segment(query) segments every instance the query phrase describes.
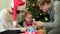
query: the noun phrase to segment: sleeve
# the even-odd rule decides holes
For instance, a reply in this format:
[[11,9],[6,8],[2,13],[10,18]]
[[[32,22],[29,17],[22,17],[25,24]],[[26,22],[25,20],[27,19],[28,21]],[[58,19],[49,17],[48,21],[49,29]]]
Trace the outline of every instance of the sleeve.
[[[0,11],[0,32],[5,31],[6,30],[6,26],[7,26],[4,22],[6,21],[4,21],[5,11],[6,13],[5,9],[4,9]],[[8,28],[9,27],[7,27],[7,28]]]
[[5,30],[2,23],[1,24],[1,19],[0,22],[0,32],[5,31]]
[[5,19],[4,21],[5,17],[4,19],[6,13],[6,9],[5,7],[2,11],[1,9],[0,16],[0,20],[2,24],[2,27],[3,25],[5,29],[10,29],[6,23]]
[[52,22],[45,22],[44,21],[43,26],[48,27],[55,28],[60,26],[60,3],[56,3],[54,9],[55,14],[54,15],[54,21]]

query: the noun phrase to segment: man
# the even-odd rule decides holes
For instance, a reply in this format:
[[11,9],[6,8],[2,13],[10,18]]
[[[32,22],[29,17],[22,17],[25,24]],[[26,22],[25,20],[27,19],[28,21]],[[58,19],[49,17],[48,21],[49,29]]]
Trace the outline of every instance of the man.
[[[60,31],[60,1],[56,1],[46,0],[38,0],[38,2],[37,3],[40,9],[44,11],[42,12],[47,12],[50,16],[50,20],[52,21],[48,22],[43,22],[39,21],[35,23],[37,23],[37,26],[41,27],[39,26],[45,26],[49,32],[47,33],[50,34],[58,34]],[[50,30],[51,30],[51,31],[50,32]]]

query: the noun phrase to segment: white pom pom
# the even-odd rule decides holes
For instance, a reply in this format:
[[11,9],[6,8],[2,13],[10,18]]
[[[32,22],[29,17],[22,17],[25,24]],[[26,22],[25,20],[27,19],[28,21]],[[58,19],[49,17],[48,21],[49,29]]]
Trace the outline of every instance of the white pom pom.
[[16,27],[17,21],[13,21],[13,27]]

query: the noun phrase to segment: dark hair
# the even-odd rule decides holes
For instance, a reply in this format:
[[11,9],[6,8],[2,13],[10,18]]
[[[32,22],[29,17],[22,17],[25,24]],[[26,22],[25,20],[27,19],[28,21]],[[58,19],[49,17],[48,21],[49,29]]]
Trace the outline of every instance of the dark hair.
[[23,19],[23,21],[25,21],[25,17],[30,14],[31,15],[33,14],[29,11],[28,11],[24,14]]
[[51,3],[51,0],[38,0],[37,3],[37,4],[42,5],[44,5],[46,2],[47,4]]

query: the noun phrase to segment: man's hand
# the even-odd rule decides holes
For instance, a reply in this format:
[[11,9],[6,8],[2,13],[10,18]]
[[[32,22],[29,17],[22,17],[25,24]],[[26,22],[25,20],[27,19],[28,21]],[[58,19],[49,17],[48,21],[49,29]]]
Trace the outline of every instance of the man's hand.
[[39,27],[43,26],[43,22],[39,21],[36,21],[36,25]]

